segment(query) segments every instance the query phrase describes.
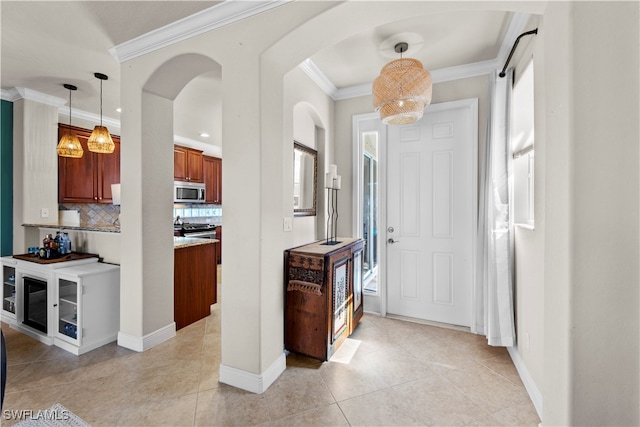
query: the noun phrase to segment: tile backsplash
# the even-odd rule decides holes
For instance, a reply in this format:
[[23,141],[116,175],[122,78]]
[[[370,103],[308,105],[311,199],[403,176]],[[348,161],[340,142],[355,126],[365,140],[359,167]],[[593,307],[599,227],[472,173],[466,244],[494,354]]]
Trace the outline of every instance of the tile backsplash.
[[184,222],[190,222],[209,223],[218,225],[222,224],[222,206],[218,205],[202,204],[187,205],[181,204],[179,205],[174,205],[173,214],[174,221],[179,217]]
[[[109,204],[90,204],[59,204],[59,210],[77,210],[79,213],[81,226],[92,227],[112,226],[117,219],[120,212],[120,206]],[[179,204],[181,205],[174,205],[173,216],[174,221],[179,215],[183,222],[194,222],[209,223],[218,225],[222,224],[222,206],[218,205],[201,204],[187,205]]]
[[77,210],[79,213],[81,226],[92,227],[112,226],[117,219],[120,212],[120,206],[109,204],[87,204],[59,204],[59,210]]

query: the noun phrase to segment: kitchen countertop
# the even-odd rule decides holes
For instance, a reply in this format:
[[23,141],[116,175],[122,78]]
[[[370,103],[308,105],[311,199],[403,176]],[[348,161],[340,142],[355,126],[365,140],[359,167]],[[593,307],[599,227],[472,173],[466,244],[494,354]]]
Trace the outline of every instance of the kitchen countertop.
[[191,237],[178,237],[174,236],[174,249],[178,249],[193,246],[203,245],[216,243],[220,241],[217,239],[189,238]]
[[116,233],[121,233],[120,227],[114,226],[91,226],[69,225],[63,225],[53,224],[22,224],[22,226],[27,227],[49,228],[53,229],[62,230],[87,231],[99,232]]

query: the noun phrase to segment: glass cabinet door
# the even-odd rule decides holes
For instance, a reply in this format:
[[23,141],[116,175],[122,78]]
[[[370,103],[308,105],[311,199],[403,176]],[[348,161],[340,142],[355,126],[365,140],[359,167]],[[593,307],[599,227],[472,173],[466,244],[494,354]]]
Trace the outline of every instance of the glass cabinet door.
[[61,278],[58,278],[58,332],[63,335],[74,340],[79,340],[81,329],[77,326],[79,325],[78,300],[78,283]]
[[3,304],[2,309],[7,312],[11,313],[15,315],[16,311],[15,309],[16,305],[16,289],[15,268],[8,266],[3,266],[3,279],[2,292]]
[[333,326],[333,330],[331,343],[335,342],[344,332],[348,330],[349,322],[348,304],[349,300],[349,274],[348,267],[349,257],[337,262],[333,266],[333,317],[332,322]]

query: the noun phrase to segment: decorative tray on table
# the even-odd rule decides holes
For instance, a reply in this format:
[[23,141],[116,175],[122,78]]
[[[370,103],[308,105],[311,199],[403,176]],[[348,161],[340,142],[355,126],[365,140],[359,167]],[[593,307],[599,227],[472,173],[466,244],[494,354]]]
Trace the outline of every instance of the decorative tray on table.
[[32,262],[40,264],[49,264],[61,262],[72,261],[89,258],[95,257],[99,257],[99,254],[84,253],[80,253],[72,252],[57,258],[49,259],[40,258],[38,255],[30,254],[20,254],[14,255],[12,257],[20,260]]

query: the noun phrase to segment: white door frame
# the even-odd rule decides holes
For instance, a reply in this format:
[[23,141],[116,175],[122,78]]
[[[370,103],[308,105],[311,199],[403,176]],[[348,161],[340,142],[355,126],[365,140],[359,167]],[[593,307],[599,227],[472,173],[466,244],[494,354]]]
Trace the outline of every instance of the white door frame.
[[[380,315],[387,316],[387,246],[386,242],[387,216],[386,210],[387,200],[387,135],[386,126],[382,126],[379,138],[378,152],[383,154],[378,155],[378,174],[379,204],[381,208],[379,213],[378,254],[379,258],[378,271],[378,291]],[[352,226],[356,237],[362,237],[362,184],[363,152],[360,137],[360,122],[379,118],[379,113],[365,113],[367,114],[354,115],[352,119],[353,145],[353,163],[352,167],[353,175],[352,179],[353,209]],[[478,98],[442,102],[428,106],[425,114],[451,109],[462,108],[470,108],[472,113],[471,122],[472,154],[473,158],[472,185],[477,189],[478,175]],[[477,205],[478,195],[477,191],[472,192],[472,204],[475,208],[472,220],[472,253],[471,266],[472,270],[471,285],[471,317],[475,318],[476,280],[477,247]]]
[[[374,113],[357,114],[352,117],[353,146],[352,169],[352,181],[353,185],[352,192],[353,213],[352,218],[352,228],[356,237],[362,238],[363,208],[362,204],[363,192],[363,146],[360,137],[362,129],[359,123],[376,119],[379,123],[378,157],[377,161],[378,169],[379,210],[378,225],[379,230],[386,230],[386,184],[386,161],[387,127],[380,122],[379,113]],[[384,241],[380,238],[383,234],[378,232],[378,269],[377,274],[378,290],[376,295],[364,294],[366,300],[375,299],[378,306],[380,315],[386,316],[386,252],[383,248]],[[365,304],[365,312],[368,306]]]

